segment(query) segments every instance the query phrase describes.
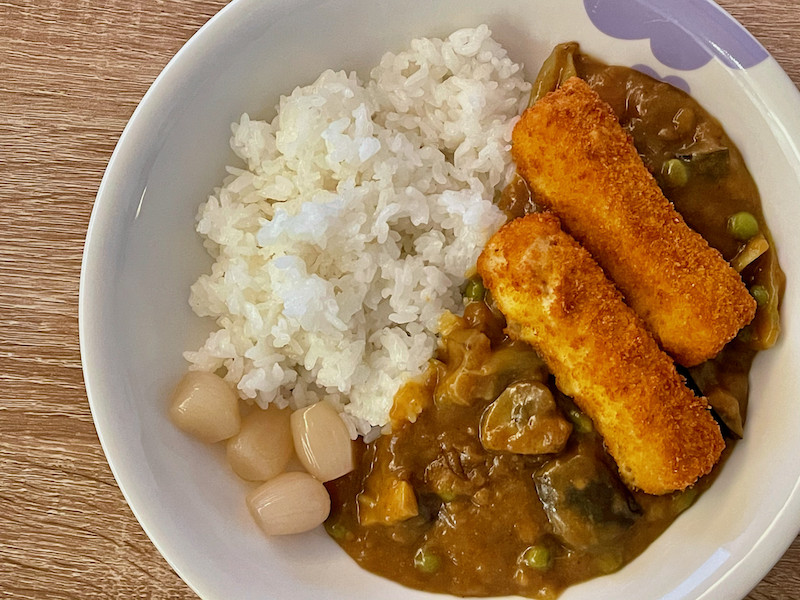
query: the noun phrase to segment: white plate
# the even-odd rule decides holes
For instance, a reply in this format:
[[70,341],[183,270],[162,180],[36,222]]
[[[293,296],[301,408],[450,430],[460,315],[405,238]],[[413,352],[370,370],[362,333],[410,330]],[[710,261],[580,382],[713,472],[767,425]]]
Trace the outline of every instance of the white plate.
[[554,44],[575,39],[589,53],[607,62],[648,67],[663,77],[680,77],[698,100],[720,119],[739,146],[757,182],[788,281],[783,310],[783,333],[778,346],[759,356],[752,372],[753,390],[746,433],[710,490],[639,558],[619,572],[568,589],[562,600],[608,598],[729,600],[743,597],[768,571],[800,530],[800,414],[798,373],[793,358],[800,348],[797,318],[800,244],[795,230],[800,220],[796,191],[800,183],[800,104],[797,91],[772,58],[724,12],[707,0],[559,0],[433,0],[423,3],[410,0],[234,0],[188,42],[153,84],[120,139],[99,190],[86,242],[80,294],[80,335],[86,385],[99,436],[120,487],[147,534],[178,573],[203,598],[431,598],[364,572],[320,530],[288,539],[265,539],[253,524],[242,502],[246,486],[229,471],[219,450],[193,442],[170,425],[165,413],[166,394],[185,368],[181,351],[201,345],[209,326],[192,315],[187,304],[189,286],[210,263],[193,229],[195,210],[222,178],[233,157],[228,149],[229,125],[244,112],[270,119],[279,95],[313,80],[324,68],[367,70],[385,51],[402,49],[411,37],[448,35],[452,30],[486,22],[531,79]]

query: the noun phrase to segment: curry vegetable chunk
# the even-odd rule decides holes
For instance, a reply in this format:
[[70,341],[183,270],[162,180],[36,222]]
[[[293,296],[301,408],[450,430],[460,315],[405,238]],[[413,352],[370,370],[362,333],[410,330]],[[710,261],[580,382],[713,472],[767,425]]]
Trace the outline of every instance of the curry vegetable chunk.
[[512,151],[519,170],[540,202],[560,217],[566,230],[586,247],[626,297],[627,302],[645,322],[664,349],[684,366],[694,366],[716,355],[755,314],[756,304],[738,274],[699,234],[690,229],[663,194],[609,105],[582,80],[575,76],[526,111],[514,129]]
[[658,346],[640,320],[586,250],[562,230],[557,216],[541,212],[505,224],[490,240],[478,261],[478,270],[507,321],[509,334],[534,346],[555,377],[557,386],[591,417],[627,484],[651,494],[662,494],[686,488],[712,469],[725,446],[719,427],[710,414],[706,399],[694,396],[676,370],[672,361]]

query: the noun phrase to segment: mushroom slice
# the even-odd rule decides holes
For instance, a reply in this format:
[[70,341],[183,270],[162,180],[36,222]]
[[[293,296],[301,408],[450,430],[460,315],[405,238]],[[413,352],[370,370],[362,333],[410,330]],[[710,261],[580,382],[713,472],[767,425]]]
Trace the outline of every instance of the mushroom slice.
[[481,443],[487,450],[525,454],[544,454],[557,453],[563,449],[572,430],[572,426],[563,416],[556,405],[553,395],[547,386],[537,381],[520,381],[509,386],[484,410],[481,420],[480,431]]

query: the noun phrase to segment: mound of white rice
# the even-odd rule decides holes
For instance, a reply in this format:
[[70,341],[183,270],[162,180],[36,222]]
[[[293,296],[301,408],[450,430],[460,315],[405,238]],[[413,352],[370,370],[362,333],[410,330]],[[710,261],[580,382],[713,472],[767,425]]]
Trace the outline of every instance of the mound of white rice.
[[455,32],[446,39],[415,39],[404,53],[385,55],[364,84],[352,73],[325,71],[315,82],[281,99],[273,122],[251,120],[246,114],[233,124],[231,146],[247,168],[230,167],[222,186],[199,209],[197,229],[216,262],[191,288],[190,304],[198,315],[215,317],[218,328],[198,351],[184,353],[194,370],[226,370],[226,379],[237,387],[241,397],[266,405],[301,407],[324,398],[342,406],[354,436],[386,423],[393,396],[405,378],[421,373],[433,352],[438,319],[444,310],[461,310],[460,288],[488,238],[505,220],[491,200],[513,174],[509,152],[512,127],[526,104],[530,85],[484,25]]

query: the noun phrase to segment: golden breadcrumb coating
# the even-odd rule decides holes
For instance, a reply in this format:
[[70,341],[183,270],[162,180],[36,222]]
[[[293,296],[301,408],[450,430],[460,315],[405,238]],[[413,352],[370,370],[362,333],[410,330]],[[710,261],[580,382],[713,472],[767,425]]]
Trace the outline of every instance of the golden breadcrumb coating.
[[562,229],[558,218],[550,213],[532,214],[504,225],[490,240],[478,260],[478,271],[508,323],[509,336],[526,341],[537,350],[553,374],[559,388],[592,418],[625,483],[652,495],[685,489],[713,468],[725,445],[720,429],[710,413],[706,399],[694,396],[678,373],[671,359],[661,350],[636,313],[626,303],[589,253]]
[[609,106],[582,80],[575,77],[525,111],[513,132],[512,153],[519,171],[533,189],[537,201],[559,215],[565,230],[578,240],[592,255],[624,294],[628,303],[644,321],[664,349],[681,364],[692,367],[716,355],[755,315],[756,304],[736,271],[701,236],[689,228],[659,188]]

